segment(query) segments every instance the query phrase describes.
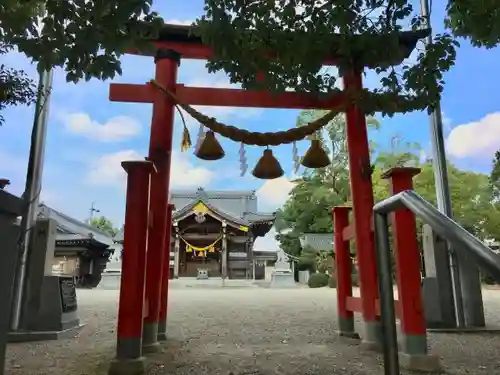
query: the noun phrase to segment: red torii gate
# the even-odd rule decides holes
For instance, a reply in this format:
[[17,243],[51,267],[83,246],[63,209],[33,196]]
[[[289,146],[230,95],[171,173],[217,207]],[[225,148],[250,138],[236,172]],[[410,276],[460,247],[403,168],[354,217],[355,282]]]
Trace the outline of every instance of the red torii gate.
[[[142,349],[150,350],[158,345],[158,337],[163,337],[166,332],[158,332],[161,299],[166,307],[169,272],[169,267],[164,267],[164,262],[169,262],[170,246],[170,225],[167,225],[169,185],[175,103],[167,96],[149,84],[110,84],[110,101],[141,103],[153,103],[153,111],[149,154],[146,161],[124,162],[123,165],[128,174],[122,277],[119,310],[116,360],[110,369],[110,373],[121,373],[125,365],[128,374],[134,364],[139,374],[142,370]],[[329,109],[343,103],[346,96],[342,93],[331,94],[328,98],[289,92],[274,96],[267,92],[236,89],[189,87],[177,83],[177,72],[181,59],[210,59],[213,51],[198,38],[189,34],[189,27],[166,25],[156,43],[155,68],[155,81],[174,94],[184,104],[214,106],[307,109]],[[346,109],[347,125],[346,132],[355,228],[355,240],[358,258],[362,298],[362,314],[366,329],[365,342],[379,343],[380,338],[380,325],[376,310],[378,295],[374,241],[371,229],[372,221],[373,193],[370,169],[370,157],[365,114],[353,104]],[[400,50],[394,52],[391,63],[398,64],[411,53],[421,35],[403,32],[400,36]],[[352,69],[343,75],[344,90],[362,90],[362,70]],[[335,64],[335,57],[325,60],[325,65]],[[146,272],[142,270],[146,253]]]

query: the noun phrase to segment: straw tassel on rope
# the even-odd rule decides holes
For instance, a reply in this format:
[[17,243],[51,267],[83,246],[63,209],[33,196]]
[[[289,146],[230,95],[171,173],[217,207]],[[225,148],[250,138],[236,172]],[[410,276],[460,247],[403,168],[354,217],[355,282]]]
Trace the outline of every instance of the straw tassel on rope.
[[186,125],[184,125],[183,133],[181,141],[181,152],[184,152],[188,150],[191,146],[191,140],[190,136],[189,131]]

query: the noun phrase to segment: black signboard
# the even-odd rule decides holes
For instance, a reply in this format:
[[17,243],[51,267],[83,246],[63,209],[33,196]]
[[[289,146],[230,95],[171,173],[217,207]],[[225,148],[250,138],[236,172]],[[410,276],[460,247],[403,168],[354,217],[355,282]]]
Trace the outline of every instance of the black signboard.
[[59,280],[61,297],[62,311],[63,313],[67,313],[72,312],[77,310],[77,303],[76,288],[73,277],[60,277]]

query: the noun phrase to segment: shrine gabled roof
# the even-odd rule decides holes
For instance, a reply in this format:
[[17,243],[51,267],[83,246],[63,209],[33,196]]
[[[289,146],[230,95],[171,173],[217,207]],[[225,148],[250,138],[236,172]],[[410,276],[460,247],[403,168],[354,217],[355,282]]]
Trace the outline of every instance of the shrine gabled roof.
[[39,204],[38,217],[45,218],[49,218],[55,220],[57,224],[57,232],[56,241],[67,241],[86,240],[90,239],[96,244],[101,244],[106,246],[110,246],[114,243],[112,237],[96,228],[88,224],[82,222],[58,211],[43,204]]
[[196,201],[200,200],[212,206],[223,213],[227,214],[230,217],[244,219],[247,213],[254,213],[258,211],[257,201],[258,201],[255,190],[206,190],[200,187],[194,190],[172,191],[170,195],[170,202],[178,209],[182,209]]
[[221,218],[239,225],[247,226],[251,224],[251,222],[243,218],[239,218],[218,208],[211,204],[205,201],[204,199],[199,198],[194,200],[188,205],[179,210],[174,212],[172,217],[174,220],[178,220],[182,219],[191,213],[195,206],[200,203],[204,204],[208,209]]
[[[374,68],[384,64],[399,65],[406,57],[407,59],[415,48],[418,41],[428,36],[431,31],[430,29],[423,29],[419,30],[403,31],[397,33],[399,41],[399,50],[396,51],[386,48],[387,44],[386,40],[393,37],[395,33],[389,34],[375,34],[354,35],[350,37],[352,40],[351,45],[358,45],[357,41],[363,38],[363,43],[359,43],[360,47],[358,52],[355,50],[351,51],[351,55],[358,56],[358,61],[368,68]],[[161,42],[175,42],[195,46],[203,45],[201,37],[197,36],[192,33],[193,26],[165,24],[159,34],[159,37],[154,41]],[[374,52],[366,48],[365,45],[371,45],[373,49],[378,48],[381,50],[377,52],[378,58],[374,60],[372,56]],[[336,47],[333,45],[329,47],[325,47],[325,50],[335,51]],[[334,34],[334,36],[338,36],[339,40],[344,40],[346,35]],[[366,38],[370,38],[371,42],[367,42]]]
[[171,193],[172,196],[179,197],[188,197],[193,199],[199,197],[203,198],[218,199],[227,199],[249,197],[255,197],[257,191],[253,190],[206,190],[200,187],[199,189],[189,191],[181,190],[173,190]]
[[81,246],[90,246],[102,248],[108,248],[108,245],[101,242],[91,237],[85,237],[80,234],[74,234],[58,233],[56,237],[56,245],[64,247]]
[[275,213],[262,213],[257,211],[257,198],[255,190],[205,190],[201,187],[197,189],[189,191],[172,191],[170,195],[170,202],[179,209],[173,213],[173,219],[179,221],[192,214],[198,204],[203,204],[210,211],[212,216],[221,221],[226,221],[228,225],[244,230],[240,227],[252,228],[252,233],[257,236],[263,236],[272,226],[275,219]]

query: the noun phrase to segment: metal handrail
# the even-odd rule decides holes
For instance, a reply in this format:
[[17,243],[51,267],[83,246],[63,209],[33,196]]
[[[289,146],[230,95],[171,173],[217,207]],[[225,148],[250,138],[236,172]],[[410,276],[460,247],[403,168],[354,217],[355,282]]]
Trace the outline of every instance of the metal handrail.
[[379,280],[381,323],[384,336],[383,344],[384,360],[384,369],[385,375],[400,375],[398,352],[398,348],[392,274],[391,248],[389,238],[389,227],[388,214],[396,210],[405,208],[411,211],[425,223],[429,225],[437,234],[451,243],[457,251],[464,251],[471,260],[475,261],[478,266],[490,274],[500,284],[500,258],[487,246],[450,218],[440,212],[432,205],[412,190],[406,190],[374,205],[374,224],[376,243],[377,269]]

